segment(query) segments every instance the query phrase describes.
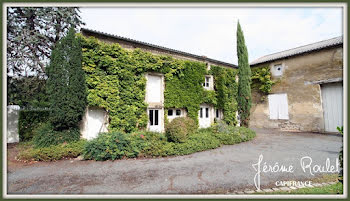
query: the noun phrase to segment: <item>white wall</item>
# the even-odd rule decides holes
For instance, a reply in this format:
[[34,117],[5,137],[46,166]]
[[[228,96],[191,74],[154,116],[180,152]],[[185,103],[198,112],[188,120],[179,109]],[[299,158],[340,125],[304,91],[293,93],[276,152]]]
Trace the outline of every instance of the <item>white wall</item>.
[[20,107],[17,105],[11,105],[7,106],[7,143],[14,143],[19,142],[18,123],[19,115],[19,111]]
[[88,107],[86,110],[81,123],[80,126],[80,131],[83,139],[89,139],[87,140],[93,139],[97,137],[99,133],[106,132],[108,132],[108,115],[106,111],[104,109],[95,107]]

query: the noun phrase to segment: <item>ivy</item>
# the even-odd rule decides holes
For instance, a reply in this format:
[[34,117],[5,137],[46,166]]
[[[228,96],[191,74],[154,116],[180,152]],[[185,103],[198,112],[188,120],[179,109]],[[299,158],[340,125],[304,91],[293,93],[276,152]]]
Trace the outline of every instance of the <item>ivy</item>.
[[227,124],[232,125],[236,125],[237,123],[236,117],[237,105],[237,97],[238,85],[236,81],[237,69],[230,69],[212,65],[209,73],[214,76],[214,88],[216,92],[217,102],[216,107],[223,110],[224,114],[224,120]]
[[276,82],[272,81],[271,76],[270,68],[268,66],[266,67],[252,68],[252,87],[253,89],[257,89],[264,95],[266,95],[270,93],[273,85]]
[[[198,124],[198,111],[200,108],[200,104],[204,102],[203,95],[205,91],[202,85],[204,78],[206,74],[206,65],[203,63],[188,61],[184,61],[183,64],[184,68],[180,76],[173,76],[172,79],[166,79],[166,85],[164,94],[165,100],[164,104],[165,108],[186,108],[188,113],[188,117],[192,118]],[[206,101],[209,102],[208,97],[206,97]]]
[[[206,69],[206,64],[201,62],[176,59],[172,57],[163,55],[156,55],[137,49],[131,51],[124,49],[117,43],[109,44],[99,41],[95,38],[91,37],[87,38],[78,34],[82,42],[83,59],[82,66],[85,74],[88,90],[88,102],[89,106],[96,106],[104,108],[109,114],[110,121],[108,126],[112,130],[122,130],[126,132],[130,132],[146,128],[148,119],[146,111],[148,105],[145,103],[146,85],[145,73],[150,72],[155,72],[164,74],[165,81],[164,102],[164,108],[186,108],[189,117],[193,119],[198,125],[198,112],[201,103],[207,103],[224,110],[225,119],[227,123],[235,124],[235,113],[237,109],[236,97],[237,87],[235,80],[236,70],[215,66],[208,72]],[[217,91],[209,91],[204,89],[202,85],[207,74],[212,74],[220,84],[220,87],[214,81]],[[165,119],[166,119],[167,113],[165,109]]]

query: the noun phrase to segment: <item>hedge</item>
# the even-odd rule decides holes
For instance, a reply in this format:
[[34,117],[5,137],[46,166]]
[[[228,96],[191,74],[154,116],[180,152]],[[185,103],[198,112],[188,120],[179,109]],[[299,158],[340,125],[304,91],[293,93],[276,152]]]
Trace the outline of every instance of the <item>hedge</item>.
[[49,116],[50,111],[48,110],[20,110],[19,115],[18,126],[20,141],[28,141],[32,139],[34,134],[33,131],[35,128],[39,127],[40,124],[46,122]]

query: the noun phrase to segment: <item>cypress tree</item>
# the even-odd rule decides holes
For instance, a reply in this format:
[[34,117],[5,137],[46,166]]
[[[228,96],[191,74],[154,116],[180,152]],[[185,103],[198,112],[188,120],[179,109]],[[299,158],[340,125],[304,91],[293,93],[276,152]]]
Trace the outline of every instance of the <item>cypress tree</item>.
[[80,41],[79,39],[75,37],[75,32],[73,28],[71,28],[66,37],[62,38],[56,45],[53,51],[52,51],[50,64],[47,70],[48,79],[47,82],[47,91],[49,95],[49,101],[51,112],[50,117],[50,121],[56,130],[65,130],[73,127],[77,127],[78,122],[80,121],[87,105],[87,96],[84,72],[82,68],[82,51]]
[[237,28],[237,45],[238,67],[238,74],[239,78],[238,85],[238,99],[237,97],[238,105],[238,110],[240,117],[242,126],[247,127],[249,126],[249,122],[251,103],[251,70],[248,61],[248,54],[243,33],[239,22],[238,21]]

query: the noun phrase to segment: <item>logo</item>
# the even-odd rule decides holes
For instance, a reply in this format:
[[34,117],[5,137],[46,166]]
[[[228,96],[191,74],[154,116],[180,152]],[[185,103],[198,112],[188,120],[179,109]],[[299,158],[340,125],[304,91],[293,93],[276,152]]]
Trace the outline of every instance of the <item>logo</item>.
[[[256,172],[254,176],[254,183],[257,190],[262,190],[260,189],[261,179],[261,173],[283,173],[290,174],[292,173],[297,169],[292,165],[281,164],[277,162],[271,164],[267,164],[269,163],[263,161],[263,156],[264,155],[260,154],[257,163],[253,164],[252,166]],[[339,169],[340,165],[337,157],[333,166],[329,158],[327,158],[324,165],[314,164],[312,158],[308,156],[305,156],[300,159],[300,167],[302,171],[306,174],[313,176],[317,173],[339,173]],[[275,186],[311,186],[311,181],[306,182],[296,181],[277,181]]]

